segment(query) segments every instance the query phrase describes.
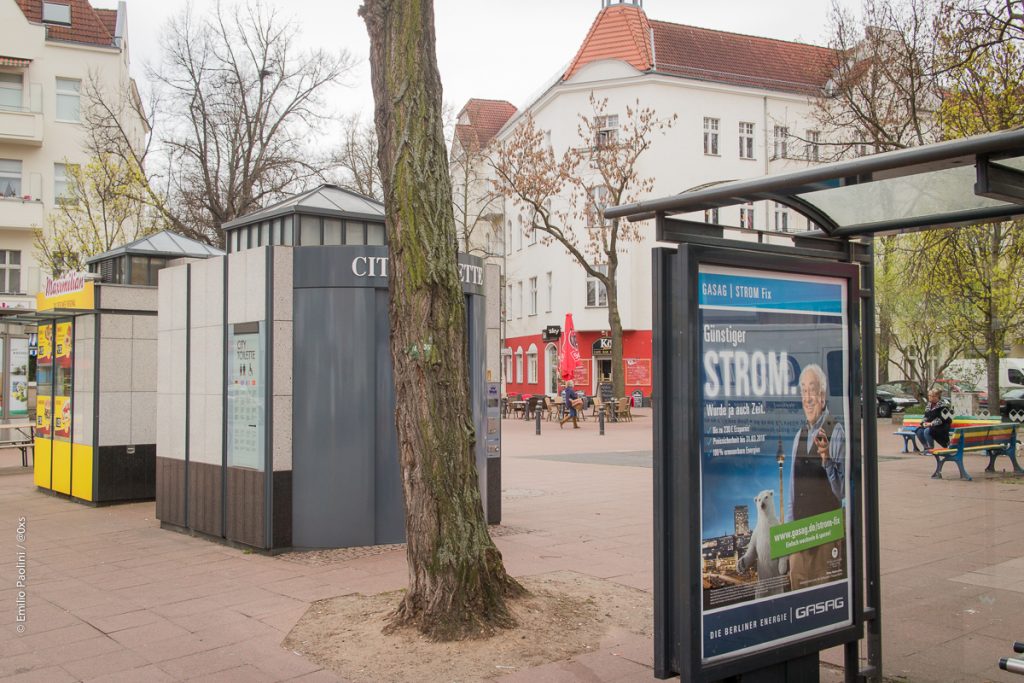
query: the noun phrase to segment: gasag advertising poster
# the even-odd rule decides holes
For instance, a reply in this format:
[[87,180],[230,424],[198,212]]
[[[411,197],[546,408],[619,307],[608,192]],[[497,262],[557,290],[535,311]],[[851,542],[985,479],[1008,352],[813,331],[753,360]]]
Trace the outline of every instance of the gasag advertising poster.
[[702,627],[702,658],[704,662],[767,649],[853,624],[852,588],[847,561],[851,557],[849,487],[849,376],[847,279],[704,265],[699,268],[699,315],[702,400],[700,428]]

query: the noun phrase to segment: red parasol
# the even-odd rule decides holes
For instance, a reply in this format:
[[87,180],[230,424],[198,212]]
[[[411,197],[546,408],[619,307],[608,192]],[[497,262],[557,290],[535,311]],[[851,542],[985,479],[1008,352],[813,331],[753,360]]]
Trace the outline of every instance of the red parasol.
[[559,351],[560,355],[559,372],[563,380],[568,380],[574,377],[576,367],[581,365],[579,349],[577,342],[576,333],[571,313],[567,313],[564,327],[561,338]]

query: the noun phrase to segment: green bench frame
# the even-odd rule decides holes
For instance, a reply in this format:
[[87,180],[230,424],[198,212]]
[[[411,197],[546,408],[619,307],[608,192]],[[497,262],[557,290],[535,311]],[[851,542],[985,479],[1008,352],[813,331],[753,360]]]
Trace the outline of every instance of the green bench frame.
[[948,448],[938,448],[931,451],[936,460],[936,469],[932,476],[933,479],[942,479],[941,471],[944,464],[952,460],[958,467],[961,478],[971,482],[972,478],[966,471],[963,464],[963,456],[967,453],[986,453],[989,458],[989,465],[985,468],[985,472],[995,472],[995,459],[1000,455],[1006,455],[1010,460],[1016,474],[1024,474],[1016,458],[1017,437],[1016,433],[1017,423],[1001,423],[992,425],[954,428],[951,432],[950,444]]

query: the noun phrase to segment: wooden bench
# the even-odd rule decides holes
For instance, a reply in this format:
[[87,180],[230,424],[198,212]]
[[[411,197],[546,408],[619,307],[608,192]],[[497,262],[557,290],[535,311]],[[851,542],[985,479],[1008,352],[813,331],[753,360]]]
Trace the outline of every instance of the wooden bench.
[[[916,453],[920,450],[916,440],[916,432],[924,415],[908,415],[903,418],[902,426],[892,434],[903,437],[904,441],[902,453],[909,453],[911,446]],[[996,425],[1001,423],[1000,419],[970,416],[954,416],[951,428]]]
[[962,479],[973,480],[963,466],[963,456],[967,453],[986,453],[990,460],[985,472],[995,472],[995,459],[1000,455],[1006,455],[1010,460],[1016,474],[1024,474],[1016,458],[1017,439],[1016,434],[1016,423],[1001,423],[992,425],[963,427],[952,430],[949,447],[933,449],[932,454],[936,460],[936,469],[931,478],[942,479],[941,470],[946,461],[952,461],[957,464]]

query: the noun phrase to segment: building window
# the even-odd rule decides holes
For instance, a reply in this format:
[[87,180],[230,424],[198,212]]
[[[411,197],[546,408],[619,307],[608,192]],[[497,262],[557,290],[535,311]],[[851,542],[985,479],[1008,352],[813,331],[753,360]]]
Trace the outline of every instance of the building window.
[[505,358],[506,359],[505,366],[505,380],[509,383],[513,381],[513,360],[511,348],[507,348],[508,353]]
[[56,78],[56,117],[57,121],[74,122],[80,122],[80,96],[81,80],[75,79]]
[[513,316],[513,284],[507,284],[507,291],[506,316],[506,320],[511,320]]
[[749,122],[739,122],[739,157],[742,159],[754,159],[754,124]]
[[788,154],[788,127],[782,126],[774,126],[774,153],[773,158],[787,158]]
[[[603,282],[588,274],[586,283],[587,295],[587,301],[586,305],[589,307],[607,307],[607,291]],[[598,265],[593,268],[604,275],[607,275],[608,269],[607,265]]]
[[69,190],[69,177],[68,172],[77,168],[78,165],[58,163],[54,163],[54,197],[55,203],[65,204],[77,202],[73,195]]
[[524,313],[524,305],[523,307],[524,299],[524,289],[522,281],[518,281],[516,284],[517,291],[516,304],[516,314],[517,318],[522,318]]
[[537,285],[537,277],[531,277],[529,280],[529,308],[531,317],[537,315],[537,300],[538,296]]
[[23,79],[21,74],[9,73],[0,73],[0,109],[20,111],[22,108]]
[[719,133],[719,125],[720,121],[717,118],[703,117],[703,128],[704,155],[719,155],[718,141]]
[[740,228],[753,229],[754,227],[754,207],[752,202],[749,202],[740,208]]
[[788,208],[784,205],[776,202],[774,206],[774,226],[776,231],[785,232],[789,232],[789,226],[788,217],[789,219]]
[[594,121],[595,137],[595,146],[600,147],[616,143],[617,142],[618,122],[618,115],[607,115],[605,116],[597,116]]
[[9,198],[18,198],[22,197],[22,162],[18,160],[0,159],[0,197]]
[[856,145],[856,152],[858,156],[866,156],[872,153],[870,146],[867,144],[863,143]]
[[546,307],[545,311],[549,313],[552,311],[553,289],[553,272],[548,272],[546,277],[547,279],[547,284]]
[[61,24],[71,26],[71,8],[69,4],[65,3],[48,2],[44,0],[43,4],[42,17],[43,22]]
[[20,271],[21,261],[21,252],[13,250],[0,250],[0,291],[7,293],[21,293]]
[[807,160],[814,161],[820,161],[820,149],[819,145],[820,141],[820,135],[819,131],[811,130],[807,130],[807,140],[805,146],[805,153]]
[[518,224],[515,230],[513,231],[515,236],[515,250],[521,250],[523,245],[523,229],[522,225],[523,225],[522,217],[521,216],[516,219]]
[[719,208],[714,208],[712,209],[708,209],[704,211],[704,222],[711,224],[719,224]]
[[532,245],[536,244],[538,240],[538,231],[531,225],[527,226],[526,229],[528,231],[529,239],[529,244]]
[[523,350],[520,346],[516,351],[516,356],[515,360],[516,366],[516,383],[523,383]]
[[528,350],[527,357],[527,383],[532,384],[536,384],[538,380],[538,353],[536,345],[531,344]]

